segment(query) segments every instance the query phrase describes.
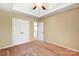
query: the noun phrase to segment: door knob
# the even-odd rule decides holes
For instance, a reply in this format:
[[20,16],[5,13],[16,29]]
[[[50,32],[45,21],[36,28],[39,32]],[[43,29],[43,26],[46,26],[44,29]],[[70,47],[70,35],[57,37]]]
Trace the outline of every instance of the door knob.
[[24,32],[20,32],[20,34],[24,34]]

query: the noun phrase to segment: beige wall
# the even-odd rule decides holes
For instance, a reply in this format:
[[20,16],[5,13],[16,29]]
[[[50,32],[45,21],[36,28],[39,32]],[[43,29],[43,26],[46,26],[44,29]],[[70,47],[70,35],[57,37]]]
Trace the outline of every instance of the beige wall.
[[11,33],[12,29],[11,26],[12,28],[12,19],[11,21],[12,17],[5,13],[1,12],[0,13],[0,48],[5,46],[11,44],[11,39],[12,35],[11,37],[12,31]]
[[35,19],[31,17],[28,17],[20,15],[11,14],[7,12],[3,11],[0,11],[0,48],[6,47],[12,44],[12,17],[22,18],[23,19],[31,21],[30,22],[30,40],[33,41],[34,40],[33,37],[33,21],[34,23]]
[[79,8],[78,8],[71,10],[60,13],[53,16],[53,15],[49,17],[45,18],[42,19],[42,20],[45,24],[44,23],[45,26],[45,30],[44,28],[45,32],[45,41],[50,42],[48,43],[53,43],[61,45],[65,47],[73,48],[79,50]]

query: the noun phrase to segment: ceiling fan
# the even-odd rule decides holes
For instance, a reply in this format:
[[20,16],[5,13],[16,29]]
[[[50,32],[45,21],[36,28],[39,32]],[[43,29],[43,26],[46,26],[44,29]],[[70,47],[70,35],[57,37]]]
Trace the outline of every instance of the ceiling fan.
[[46,6],[45,8],[46,4],[42,3],[40,3],[36,4],[38,3],[34,4],[33,9],[34,10],[38,7],[40,7],[44,10],[46,10]]

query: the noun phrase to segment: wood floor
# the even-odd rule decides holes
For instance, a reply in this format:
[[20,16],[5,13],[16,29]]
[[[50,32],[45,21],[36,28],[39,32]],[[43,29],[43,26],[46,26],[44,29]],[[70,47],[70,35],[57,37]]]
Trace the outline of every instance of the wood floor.
[[56,45],[50,44],[45,42],[37,41],[33,41],[35,42],[27,43],[23,44],[12,47],[4,49],[1,49],[0,52],[0,56],[79,56],[79,52],[74,51],[66,49],[67,48],[60,47]]

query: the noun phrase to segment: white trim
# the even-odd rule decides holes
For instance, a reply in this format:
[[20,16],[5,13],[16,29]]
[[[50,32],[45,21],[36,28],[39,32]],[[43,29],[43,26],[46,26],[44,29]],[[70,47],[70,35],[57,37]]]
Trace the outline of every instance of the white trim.
[[[79,52],[79,50],[77,50],[72,48],[66,47],[62,45],[56,44],[56,43],[53,43],[53,44],[73,51]],[[16,46],[21,44],[17,44],[17,45],[10,45],[5,47],[0,48],[0,49],[10,48],[10,47]],[[31,43],[32,41],[28,42],[28,43]],[[50,43],[50,42],[48,42],[46,41],[47,43]],[[24,44],[23,42],[22,44]],[[26,42],[25,42],[26,43]],[[52,43],[51,43],[52,44]]]
[[77,8],[78,6],[79,8],[79,4],[75,4],[74,3],[70,4],[66,4],[66,6],[64,5],[62,5],[62,7],[57,8],[50,11],[46,13],[44,13],[44,14],[39,16],[38,18],[40,19],[53,15],[63,12],[73,9]]
[[67,49],[74,51],[79,52],[79,50],[72,48],[65,46],[54,43],[49,42],[45,41],[45,42],[56,45]]
[[[12,45],[18,45],[18,44],[26,43],[26,42],[29,42],[30,36],[29,33],[31,32],[29,30],[30,29],[30,26],[29,23],[30,23],[28,20],[25,20],[25,19],[20,19],[20,18],[14,17],[12,18],[12,42],[13,44]],[[17,30],[20,32],[21,32],[21,31],[25,33],[24,35],[22,34],[20,35],[20,33],[19,33],[19,35],[17,35]],[[19,39],[16,38],[16,37],[19,36]],[[23,29],[21,29],[21,27],[23,26]],[[16,27],[17,24],[20,24]],[[21,35],[23,35],[22,38],[21,38]],[[22,25],[21,27],[18,26]],[[16,29],[17,27],[18,29]],[[20,28],[21,30],[19,30]],[[16,34],[17,36],[15,36]],[[19,40],[19,39],[21,39]],[[22,40],[22,39],[24,39]],[[23,24],[23,25],[22,24]],[[27,31],[26,30],[27,30]],[[24,37],[24,38],[23,38]],[[27,39],[27,40],[26,40]]]
[[23,44],[27,43],[25,44],[31,43],[31,41],[29,42],[25,42],[20,44],[12,45],[14,44],[7,46],[5,46],[1,48],[0,49],[4,49],[12,47]]

